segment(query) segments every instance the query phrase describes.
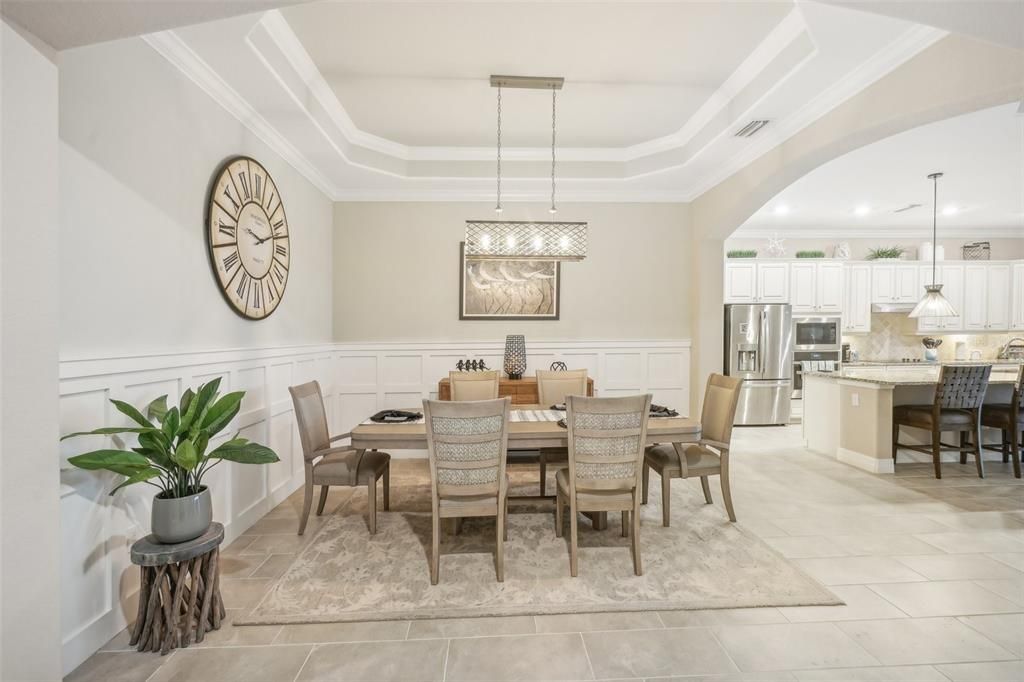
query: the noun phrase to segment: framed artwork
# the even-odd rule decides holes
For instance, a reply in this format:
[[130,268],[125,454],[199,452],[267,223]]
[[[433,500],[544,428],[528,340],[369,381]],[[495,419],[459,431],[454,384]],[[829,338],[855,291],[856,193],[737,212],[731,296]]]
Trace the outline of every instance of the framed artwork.
[[560,292],[560,263],[556,261],[523,259],[519,260],[481,260],[465,257],[465,243],[460,243],[460,320],[558,320],[560,312],[559,298]]

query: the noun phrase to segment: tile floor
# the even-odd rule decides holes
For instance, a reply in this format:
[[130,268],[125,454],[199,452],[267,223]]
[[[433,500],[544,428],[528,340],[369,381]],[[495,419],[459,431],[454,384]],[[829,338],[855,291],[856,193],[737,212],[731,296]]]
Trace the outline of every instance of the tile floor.
[[[907,454],[895,475],[874,476],[803,450],[797,427],[736,430],[733,460],[733,490],[739,521],[835,592],[847,605],[684,612],[563,615],[459,620],[244,627],[225,626],[199,646],[164,656],[131,652],[124,632],[66,678],[75,682],[259,681],[278,682],[329,680],[403,681],[668,679],[742,681],[1024,680],[1024,488],[1001,462],[992,461],[984,481],[975,478],[973,465],[945,464],[943,480],[932,479],[931,466]],[[236,610],[252,605],[318,529],[315,519],[303,539],[294,535],[299,499],[294,496],[267,515],[224,552],[223,597]],[[685,523],[685,510],[677,509],[674,517]]]

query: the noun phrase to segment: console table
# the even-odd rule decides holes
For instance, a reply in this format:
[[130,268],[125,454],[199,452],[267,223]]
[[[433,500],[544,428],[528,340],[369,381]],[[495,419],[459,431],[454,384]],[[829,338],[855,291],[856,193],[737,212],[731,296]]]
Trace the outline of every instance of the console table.
[[[537,405],[539,401],[537,382],[535,377],[515,380],[505,378],[499,379],[498,397],[511,396],[513,405]],[[449,378],[443,378],[438,383],[438,400],[451,400],[450,382]],[[587,382],[587,396],[594,396],[593,379],[588,377]]]

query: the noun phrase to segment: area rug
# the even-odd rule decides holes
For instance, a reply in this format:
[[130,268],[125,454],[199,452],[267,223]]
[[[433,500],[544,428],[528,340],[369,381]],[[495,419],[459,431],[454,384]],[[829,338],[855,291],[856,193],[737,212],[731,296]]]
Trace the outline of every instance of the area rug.
[[[428,563],[431,522],[427,471],[421,476],[403,476],[392,481],[392,511],[378,514],[378,535],[369,536],[365,518],[365,494],[353,494],[330,514],[315,537],[251,612],[235,618],[235,625],[312,623],[601,612],[843,604],[841,600],[738,524],[729,523],[721,505],[705,505],[698,481],[673,481],[672,527],[662,528],[658,478],[653,475],[649,504],[642,508],[640,541],[644,575],[634,576],[628,538],[622,538],[619,514],[610,514],[608,528],[597,532],[583,516],[579,526],[579,578],[569,576],[568,520],[563,538],[555,537],[553,503],[545,501],[511,502],[505,557],[505,581],[496,582],[493,555],[495,525],[493,519],[466,519],[458,536],[447,525],[442,541],[439,585],[430,585]],[[514,472],[512,494],[537,492],[528,469]]]

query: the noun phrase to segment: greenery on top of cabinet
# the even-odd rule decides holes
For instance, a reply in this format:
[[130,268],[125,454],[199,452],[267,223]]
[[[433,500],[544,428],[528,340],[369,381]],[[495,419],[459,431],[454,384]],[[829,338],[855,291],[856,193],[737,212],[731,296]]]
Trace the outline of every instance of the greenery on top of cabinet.
[[890,259],[899,259],[906,251],[903,247],[897,246],[892,246],[890,247],[880,247],[870,250],[867,256],[867,260]]

